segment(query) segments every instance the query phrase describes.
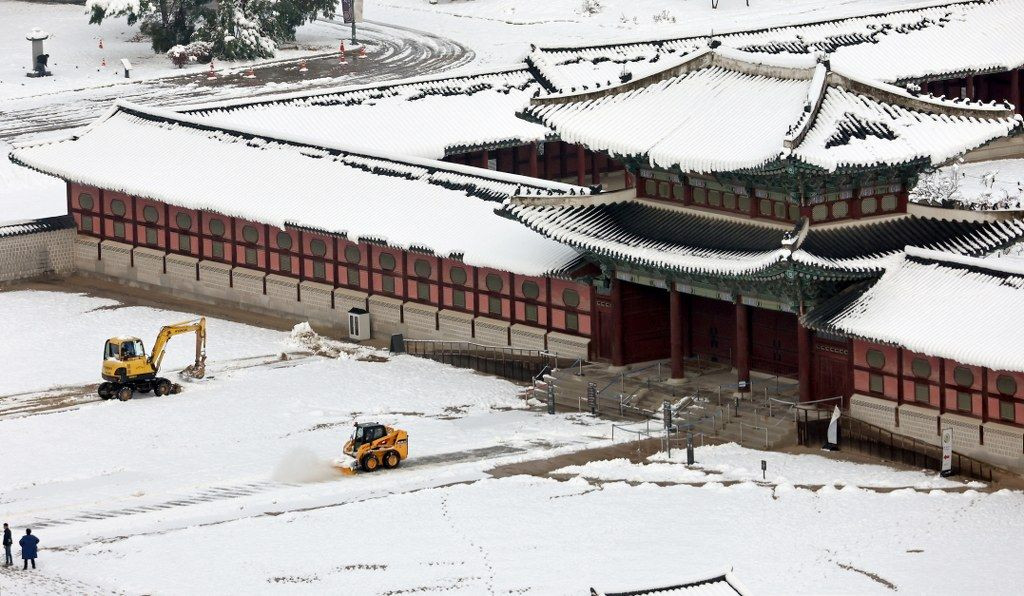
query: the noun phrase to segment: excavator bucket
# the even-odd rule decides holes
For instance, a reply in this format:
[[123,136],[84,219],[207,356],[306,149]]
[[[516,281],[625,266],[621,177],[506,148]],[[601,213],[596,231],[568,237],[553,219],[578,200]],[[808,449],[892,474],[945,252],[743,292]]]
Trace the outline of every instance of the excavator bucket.
[[182,378],[189,378],[200,379],[205,376],[205,354],[199,360],[183,369],[179,374]]

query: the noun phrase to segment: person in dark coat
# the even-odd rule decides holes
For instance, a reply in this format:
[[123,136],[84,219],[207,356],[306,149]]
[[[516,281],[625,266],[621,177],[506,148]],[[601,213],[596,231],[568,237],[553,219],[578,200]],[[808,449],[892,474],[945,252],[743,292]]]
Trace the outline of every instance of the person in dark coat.
[[22,550],[22,557],[24,561],[24,565],[23,569],[27,570],[28,568],[29,561],[31,561],[33,570],[36,568],[35,560],[37,556],[37,547],[39,540],[36,536],[32,536],[31,529],[26,529],[26,534],[20,539],[19,544]]
[[13,565],[11,549],[13,542],[11,531],[7,523],[3,523],[3,538],[2,542],[5,554],[5,566],[9,566]]

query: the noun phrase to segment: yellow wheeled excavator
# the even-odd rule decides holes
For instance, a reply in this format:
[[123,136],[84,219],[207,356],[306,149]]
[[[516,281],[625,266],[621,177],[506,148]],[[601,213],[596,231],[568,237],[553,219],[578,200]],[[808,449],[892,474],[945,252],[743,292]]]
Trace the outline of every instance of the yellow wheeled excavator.
[[106,399],[116,397],[123,402],[131,398],[135,391],[143,393],[152,391],[159,396],[180,392],[181,386],[158,375],[168,341],[175,336],[187,333],[196,333],[196,351],[195,362],[180,372],[183,377],[201,378],[205,375],[206,345],[206,317],[196,319],[173,324],[162,327],[153,345],[152,353],[147,357],[142,341],[135,337],[112,337],[105,342],[102,370],[103,383],[98,388],[99,397]]
[[395,468],[408,457],[408,435],[407,431],[376,423],[356,423],[351,437],[344,447],[344,454],[354,459],[356,463],[351,467],[338,465],[344,475],[354,475],[357,467],[367,472],[372,472],[382,467],[389,469]]

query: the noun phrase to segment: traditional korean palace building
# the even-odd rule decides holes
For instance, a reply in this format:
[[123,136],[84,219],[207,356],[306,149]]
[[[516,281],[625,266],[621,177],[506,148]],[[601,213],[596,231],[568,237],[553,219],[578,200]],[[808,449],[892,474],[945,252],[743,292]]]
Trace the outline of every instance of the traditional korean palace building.
[[341,331],[349,308],[369,310],[375,334],[540,349],[620,366],[667,359],[673,378],[682,378],[688,357],[716,361],[734,367],[742,391],[754,370],[798,379],[802,401],[841,396],[854,416],[935,443],[939,426],[955,425],[958,448],[1024,469],[1024,360],[1013,347],[1024,338],[1023,270],[992,256],[1024,239],[1024,220],[1014,213],[978,214],[915,205],[907,197],[922,172],[972,152],[1015,147],[1021,130],[1019,68],[1024,62],[1024,44],[1017,35],[1024,9],[1011,1],[959,3],[789,28],[582,48],[535,48],[524,66],[502,70],[197,106],[174,112],[124,104],[72,138],[17,147],[10,159],[68,181],[68,206],[78,230],[76,263],[80,271],[146,287],[311,321]]

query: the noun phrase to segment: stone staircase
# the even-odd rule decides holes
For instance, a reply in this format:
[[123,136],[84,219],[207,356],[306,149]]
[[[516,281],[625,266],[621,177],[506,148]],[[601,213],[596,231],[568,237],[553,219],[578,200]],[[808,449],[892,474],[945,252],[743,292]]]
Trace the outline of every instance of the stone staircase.
[[735,375],[726,364],[693,361],[687,363],[685,381],[669,383],[667,363],[649,363],[622,370],[591,364],[579,369],[546,371],[522,392],[522,398],[536,400],[530,403],[546,404],[549,387],[554,389],[556,411],[592,412],[587,397],[588,387],[592,382],[597,393],[596,414],[609,420],[632,422],[657,420],[659,424],[650,427],[662,429],[663,402],[672,403],[674,424],[679,430],[687,429],[721,441],[731,441],[755,448],[773,448],[797,443],[792,408],[773,402],[769,409],[767,398],[772,397],[787,401],[796,401],[797,387],[791,380],[755,375],[752,379],[752,392],[740,394],[738,402],[735,398]]

